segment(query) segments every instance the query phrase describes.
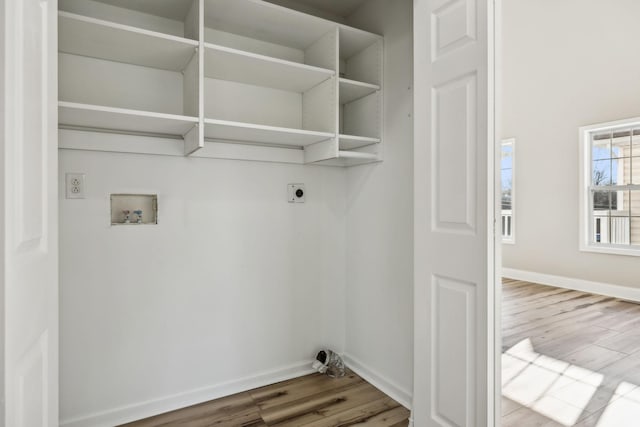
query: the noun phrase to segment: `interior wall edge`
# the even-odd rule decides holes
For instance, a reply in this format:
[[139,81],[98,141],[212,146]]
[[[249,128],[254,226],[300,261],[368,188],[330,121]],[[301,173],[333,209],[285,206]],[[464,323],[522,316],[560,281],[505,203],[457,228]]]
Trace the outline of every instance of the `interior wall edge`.
[[635,302],[640,302],[640,289],[608,283],[598,282],[575,278],[509,268],[502,268],[502,276],[506,278],[531,282],[551,286],[585,292],[613,297]]
[[358,375],[409,410],[412,410],[412,392],[396,384],[349,354],[343,354],[343,359],[347,367],[353,371]]
[[263,372],[236,380],[187,391],[180,393],[116,408],[109,410],[60,421],[60,427],[108,427],[138,420],[194,405],[227,396],[295,378],[310,374],[314,372],[308,360],[297,363],[271,371]]
[[[394,396],[398,401],[411,402],[413,383],[413,129],[412,75],[413,53],[412,25],[413,3],[409,0],[370,0],[348,17],[348,24],[383,35],[385,44],[383,80],[385,89],[383,100],[384,117],[382,129],[384,140],[394,142],[384,146],[384,161],[374,167],[351,168],[347,170],[348,193],[347,198],[347,279],[346,354],[357,361],[378,377],[390,379],[402,393]],[[393,387],[385,387],[383,382],[377,383],[383,391],[393,396]]]

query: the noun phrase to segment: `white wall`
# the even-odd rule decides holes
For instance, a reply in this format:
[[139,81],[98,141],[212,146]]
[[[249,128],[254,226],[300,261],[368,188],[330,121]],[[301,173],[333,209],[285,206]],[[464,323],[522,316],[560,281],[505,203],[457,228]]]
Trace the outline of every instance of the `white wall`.
[[[241,379],[273,371],[261,379],[268,382],[280,375],[300,373],[306,368],[320,345],[344,351],[345,329],[346,173],[345,169],[236,161],[60,150],[60,183],[67,172],[87,173],[87,199],[79,200],[60,199],[60,243],[61,417],[64,421],[107,413],[72,425],[98,425],[98,420],[113,424],[120,416],[136,418],[202,400],[258,385]],[[159,198],[159,224],[155,226],[110,226],[109,193],[157,193]],[[307,204],[287,204],[287,183],[306,183]]]
[[347,313],[346,352],[349,358],[363,365],[375,375],[380,377],[397,391],[396,396],[410,403],[412,390],[413,342],[413,201],[412,80],[412,2],[408,0],[370,0],[348,19],[350,24],[385,36],[384,84],[385,91],[384,106],[384,162],[378,165],[354,167],[348,170],[347,257]]
[[640,2],[633,0],[612,0],[604,2],[596,0],[503,0],[504,41],[503,74],[503,138],[516,137],[516,245],[503,245],[503,266],[509,268],[628,286],[639,287],[637,257],[578,252],[578,199],[579,191],[578,160],[578,128],[585,125],[640,116],[640,57],[634,54],[640,40],[640,28],[637,21],[640,14]]

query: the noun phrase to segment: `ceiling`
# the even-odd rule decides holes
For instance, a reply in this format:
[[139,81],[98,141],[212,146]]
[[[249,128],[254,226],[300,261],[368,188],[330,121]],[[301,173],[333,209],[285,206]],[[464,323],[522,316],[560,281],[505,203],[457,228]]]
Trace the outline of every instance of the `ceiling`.
[[[302,6],[306,6],[334,15],[342,17],[348,16],[353,12],[361,5],[368,0],[288,0],[286,2],[292,5],[298,4]],[[285,3],[284,1],[280,2],[277,3]]]

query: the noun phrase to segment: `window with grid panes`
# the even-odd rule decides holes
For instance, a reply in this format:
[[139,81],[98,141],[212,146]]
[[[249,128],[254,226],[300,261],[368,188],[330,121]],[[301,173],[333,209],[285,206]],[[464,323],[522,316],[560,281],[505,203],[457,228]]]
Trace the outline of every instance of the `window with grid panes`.
[[514,210],[515,198],[514,177],[515,155],[515,139],[502,140],[501,147],[501,219],[502,241],[506,243],[515,243],[515,223]]
[[586,200],[582,205],[584,218],[582,230],[583,250],[593,249],[600,252],[640,255],[640,121],[626,121],[613,124],[585,128],[582,135],[584,170],[582,174]]

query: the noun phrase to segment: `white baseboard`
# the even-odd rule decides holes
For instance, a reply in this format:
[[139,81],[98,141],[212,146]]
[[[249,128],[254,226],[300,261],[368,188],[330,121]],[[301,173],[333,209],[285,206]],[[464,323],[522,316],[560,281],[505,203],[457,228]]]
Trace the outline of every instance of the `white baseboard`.
[[361,377],[371,384],[408,409],[412,409],[412,393],[406,390],[392,382],[365,365],[361,362],[348,354],[344,354],[343,359],[348,368],[352,370]]
[[558,276],[534,272],[508,268],[502,268],[502,276],[508,278],[536,283],[590,293],[618,298],[635,302],[640,302],[640,288],[634,288],[612,284],[592,281],[562,276]]
[[161,398],[83,416],[60,421],[60,427],[109,427],[145,418],[219,398],[271,384],[306,375],[314,372],[309,361],[305,361],[296,364],[251,376],[228,382],[192,390]]

